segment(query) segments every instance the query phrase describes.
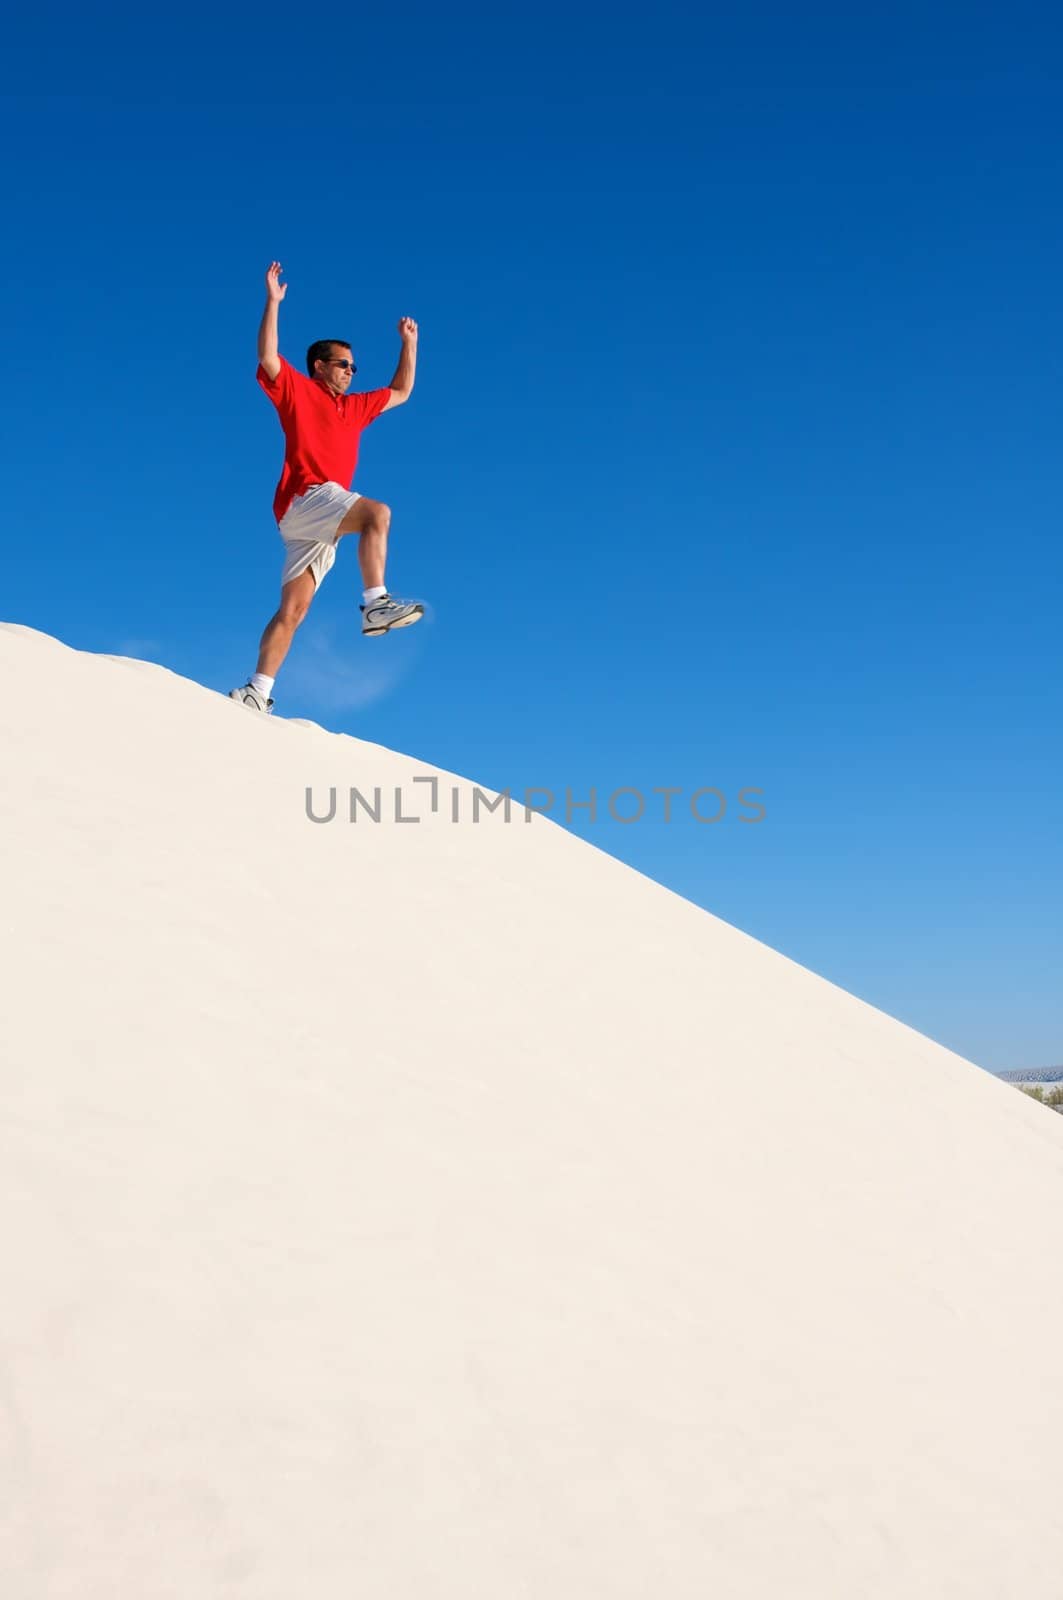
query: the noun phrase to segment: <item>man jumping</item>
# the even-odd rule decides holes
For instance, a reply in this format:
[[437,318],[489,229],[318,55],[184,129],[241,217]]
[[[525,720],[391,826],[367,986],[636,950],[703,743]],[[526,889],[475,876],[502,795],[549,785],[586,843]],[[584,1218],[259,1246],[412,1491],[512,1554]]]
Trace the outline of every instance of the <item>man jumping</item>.
[[384,584],[390,507],[351,491],[361,432],[382,413],[407,401],[414,387],[418,331],[416,321],[404,316],[397,324],[402,343],[399,362],[389,387],[363,393],[347,393],[356,370],[350,344],[341,340],[318,340],[308,348],[306,363],[309,377],[295,370],[278,352],[278,310],[289,286],[280,284],[281,264],[273,261],[266,274],[267,300],[259,332],[257,380],[277,409],[285,437],[285,461],[272,506],[285,547],[280,607],[263,632],[256,671],[243,687],[231,690],[230,697],[260,712],[271,714],[274,702],[270,695],[278,672],[319,585],[335,561],[338,538],[351,533],[359,534],[359,559],[363,581],[362,634],[371,638],[417,622],[423,615],[423,604],[391,597]]

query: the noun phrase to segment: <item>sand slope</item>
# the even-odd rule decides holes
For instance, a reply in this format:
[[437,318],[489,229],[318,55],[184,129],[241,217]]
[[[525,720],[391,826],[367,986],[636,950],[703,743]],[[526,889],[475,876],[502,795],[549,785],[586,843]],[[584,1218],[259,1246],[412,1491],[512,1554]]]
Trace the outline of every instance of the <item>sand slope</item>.
[[[8,1600],[452,1600],[952,1600],[1057,1600],[1063,1581],[1063,1376],[1034,1354],[1063,1347],[1063,1271],[1044,1227],[1063,1202],[1063,1118],[545,821],[450,821],[451,774],[433,816],[425,763],[305,724],[264,719],[155,665],[78,653],[28,628],[0,626],[3,1050],[0,1182],[4,1221],[0,1326],[0,1590]],[[402,793],[421,823],[344,821],[349,785]],[[323,804],[336,785],[340,815],[328,825],[306,819],[306,786]]]

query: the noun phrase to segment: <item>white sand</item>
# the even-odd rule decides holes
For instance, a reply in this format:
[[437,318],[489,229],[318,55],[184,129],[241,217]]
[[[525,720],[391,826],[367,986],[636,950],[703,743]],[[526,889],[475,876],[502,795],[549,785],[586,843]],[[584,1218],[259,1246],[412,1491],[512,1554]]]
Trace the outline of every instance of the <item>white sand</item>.
[[312,726],[262,718],[157,666],[75,652],[28,628],[0,627],[4,1021],[0,1172],[4,1225],[0,1382],[0,1594],[13,1600],[776,1600],[1057,1600],[1063,1589],[1063,1377],[1035,1357],[1063,1347],[1063,1118],[545,821],[452,825],[446,809],[416,825],[307,821],[303,791],[399,784],[427,810],[426,764]]

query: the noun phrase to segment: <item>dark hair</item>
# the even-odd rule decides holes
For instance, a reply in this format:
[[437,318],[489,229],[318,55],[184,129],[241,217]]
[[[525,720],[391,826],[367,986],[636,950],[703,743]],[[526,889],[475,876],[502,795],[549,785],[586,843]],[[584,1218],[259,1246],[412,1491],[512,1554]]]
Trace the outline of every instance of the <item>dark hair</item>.
[[353,349],[348,341],[337,339],[329,340],[316,340],[307,350],[306,362],[308,374],[313,377],[316,360],[329,361],[333,345],[349,350],[353,362]]

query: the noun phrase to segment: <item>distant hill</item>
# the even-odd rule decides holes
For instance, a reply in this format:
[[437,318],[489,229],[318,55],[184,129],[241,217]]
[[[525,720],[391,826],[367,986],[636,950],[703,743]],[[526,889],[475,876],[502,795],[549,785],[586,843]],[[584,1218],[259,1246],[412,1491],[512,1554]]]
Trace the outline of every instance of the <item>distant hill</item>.
[[1063,1082],[1063,1065],[1057,1065],[1030,1069],[1021,1069],[1000,1072],[995,1075],[1005,1082],[1013,1084],[1049,1084]]

